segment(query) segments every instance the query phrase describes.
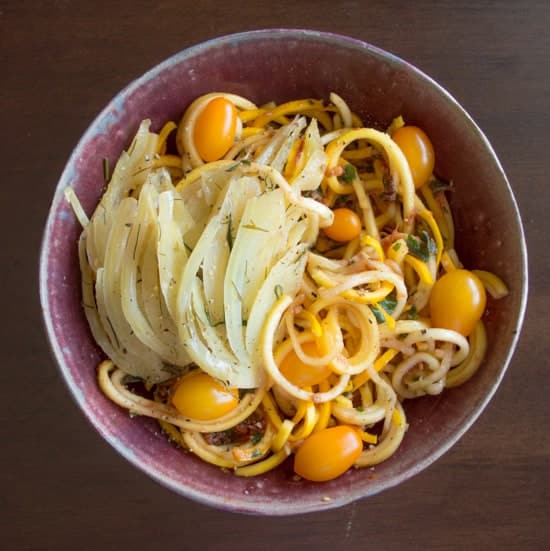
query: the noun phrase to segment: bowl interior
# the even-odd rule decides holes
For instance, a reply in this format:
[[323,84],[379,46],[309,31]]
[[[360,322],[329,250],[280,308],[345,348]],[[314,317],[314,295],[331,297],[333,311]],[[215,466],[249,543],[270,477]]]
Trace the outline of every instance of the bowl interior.
[[[97,117],[74,150],[56,190],[44,237],[41,265],[41,297],[47,329],[57,362],[73,396],[95,428],[126,458],[161,483],[190,498],[227,509],[268,514],[289,514],[324,509],[377,493],[417,473],[446,451],[474,421],[499,385],[514,347],[523,316],[527,286],[525,242],[513,194],[490,146],[473,121],[443,89],[406,62],[359,41],[330,34],[295,30],[268,30],[223,37],[179,53],[128,86]],[[206,464],[169,444],[152,420],[133,419],[103,396],[95,383],[95,367],[103,356],[91,337],[81,304],[77,241],[81,229],[63,197],[63,189],[71,184],[87,212],[92,213],[104,188],[102,163],[106,157],[113,166],[121,151],[128,146],[141,120],[148,117],[156,130],[168,119],[178,120],[184,109],[198,95],[212,91],[227,91],[245,96],[259,104],[272,100],[281,101],[305,97],[327,98],[331,91],[337,92],[371,125],[382,129],[400,113],[408,123],[421,125],[434,142],[437,174],[454,182],[452,205],[458,231],[457,250],[467,267],[494,270],[508,283],[511,293],[506,299],[488,306],[487,327],[490,347],[482,369],[465,385],[434,398],[425,398],[405,403],[410,427],[401,448],[391,459],[372,470],[353,470],[335,481],[317,484],[294,480],[290,461],[268,475],[246,480]]]

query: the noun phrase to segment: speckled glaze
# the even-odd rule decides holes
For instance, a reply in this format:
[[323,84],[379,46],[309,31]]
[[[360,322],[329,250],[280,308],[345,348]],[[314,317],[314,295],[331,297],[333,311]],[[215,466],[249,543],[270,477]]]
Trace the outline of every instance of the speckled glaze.
[[[495,392],[507,368],[523,319],[527,292],[526,247],[516,203],[499,161],[480,129],[450,95],[426,75],[397,57],[355,39],[312,31],[279,29],[248,32],[219,38],[188,49],[160,64],[119,93],[92,123],[72,153],[57,187],[45,229],[40,264],[40,292],[46,329],[56,361],[70,392],[95,429],[127,460],[160,483],[190,499],[227,510],[270,515],[288,515],[327,509],[378,493],[420,472],[449,449],[474,422]],[[112,165],[128,145],[142,119],[150,117],[156,130],[168,119],[178,120],[186,106],[198,95],[212,91],[227,91],[243,95],[260,104],[273,99],[279,101],[305,97],[327,98],[331,90],[339,93],[369,123],[383,129],[395,115],[402,114],[409,123],[421,125],[432,138],[437,156],[436,173],[455,182],[452,204],[456,218],[458,251],[467,266],[496,271],[510,285],[511,294],[504,300],[491,305],[486,320],[490,345],[485,363],[477,375],[465,385],[434,398],[425,398],[405,403],[410,429],[395,456],[374,470],[352,470],[337,480],[319,484],[293,479],[291,459],[274,471],[254,479],[238,478],[176,449],[161,435],[155,421],[133,418],[105,398],[97,388],[94,369],[103,356],[91,337],[81,305],[77,244],[80,228],[62,193],[71,184],[87,212],[91,214],[103,190],[102,158],[108,158]]]

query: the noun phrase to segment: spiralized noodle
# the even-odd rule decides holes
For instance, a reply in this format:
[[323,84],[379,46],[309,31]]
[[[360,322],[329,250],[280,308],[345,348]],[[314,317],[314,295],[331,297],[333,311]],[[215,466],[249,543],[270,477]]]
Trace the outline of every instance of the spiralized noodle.
[[[364,445],[354,463],[357,468],[376,465],[397,452],[408,428],[405,400],[438,393],[468,381],[481,365],[488,344],[481,319],[469,335],[433,324],[429,302],[435,285],[446,274],[463,267],[454,248],[454,225],[445,193],[434,176],[417,190],[406,156],[389,135],[405,124],[398,116],[386,132],[366,127],[340,96],[332,92],[328,105],[314,98],[260,106],[241,96],[220,92],[200,96],[187,108],[179,124],[169,120],[158,134],[150,131],[150,120],[143,121],[129,149],[121,155],[99,205],[89,219],[71,189],[65,193],[83,227],[79,248],[84,309],[94,338],[109,358],[98,366],[98,384],[106,396],[133,415],[156,418],[171,440],[212,464],[233,470],[238,476],[256,476],[275,468],[312,436],[338,424],[354,428]],[[216,97],[231,103],[237,114],[233,140],[222,157],[205,163],[193,137],[200,115]],[[337,209],[355,212],[361,230],[343,241],[330,236]],[[496,275],[479,269],[476,273],[493,299],[505,297],[508,289]],[[174,131],[178,152],[169,152],[169,137]],[[184,390],[191,384],[206,385],[193,392]],[[228,409],[216,402],[222,394],[229,404]]]

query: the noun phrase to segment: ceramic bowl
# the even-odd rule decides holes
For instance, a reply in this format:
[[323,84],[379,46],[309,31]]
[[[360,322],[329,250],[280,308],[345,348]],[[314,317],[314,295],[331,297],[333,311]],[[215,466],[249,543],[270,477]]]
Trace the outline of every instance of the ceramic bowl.
[[[473,423],[493,396],[509,364],[523,319],[527,292],[526,249],[519,213],[510,186],[492,147],[471,118],[448,92],[416,68],[393,55],[358,40],[327,33],[284,29],[255,31],[221,37],[184,50],[149,71],[120,92],[95,119],[76,146],[58,183],[45,230],[40,266],[40,289],[46,329],[57,364],[70,392],[91,424],[126,460],[163,485],[186,497],[221,509],[269,515],[297,514],[341,506],[397,485],[427,467],[453,445]],[[197,96],[212,91],[227,91],[246,96],[258,104],[272,100],[281,101],[305,97],[327,98],[332,90],[343,96],[367,123],[382,129],[400,113],[408,123],[423,127],[435,145],[437,174],[454,182],[452,202],[457,228],[457,250],[466,266],[495,271],[509,284],[509,297],[491,305],[486,319],[489,347],[483,366],[467,384],[439,395],[405,403],[410,427],[396,455],[374,469],[352,470],[334,481],[315,484],[293,478],[291,458],[278,469],[255,479],[238,478],[172,446],[160,432],[155,420],[134,419],[103,396],[96,383],[95,370],[103,355],[92,339],[81,305],[80,278],[77,256],[77,240],[81,229],[63,195],[64,188],[71,184],[87,212],[92,213],[104,188],[102,160],[107,157],[113,164],[122,150],[128,146],[141,120],[150,117],[156,130],[168,119],[178,120],[185,107]]]

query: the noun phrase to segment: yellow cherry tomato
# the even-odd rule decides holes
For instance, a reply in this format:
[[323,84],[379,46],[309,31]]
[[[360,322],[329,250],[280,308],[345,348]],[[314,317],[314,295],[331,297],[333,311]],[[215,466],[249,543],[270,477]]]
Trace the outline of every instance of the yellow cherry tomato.
[[432,289],[429,303],[432,326],[455,330],[464,336],[468,336],[473,330],[483,314],[486,304],[486,294],[483,284],[475,274],[465,269],[457,269],[446,274],[436,281]]
[[218,97],[213,99],[206,105],[197,118],[194,129],[194,144],[200,157],[207,162],[218,160],[225,155],[234,142],[237,125],[237,110],[232,102],[222,97]]
[[353,465],[363,450],[363,443],[357,430],[348,425],[338,425],[312,434],[306,439],[296,452],[294,464],[294,471],[300,476],[308,480],[319,482],[331,480],[341,475]]
[[334,210],[334,219],[332,224],[324,229],[324,232],[329,238],[339,242],[348,242],[356,238],[360,234],[361,228],[361,221],[358,215],[353,211],[347,208],[338,208]]
[[[304,363],[297,355],[293,348],[283,359],[280,366],[280,370],[285,377],[292,383],[300,387],[316,385],[328,377],[332,371],[328,365],[323,365],[317,366]],[[313,342],[302,343],[302,349],[308,356],[315,357],[320,357],[316,344]]]
[[433,172],[435,160],[434,149],[430,140],[423,130],[414,126],[403,126],[393,133],[392,138],[397,144],[406,158],[411,171],[416,190],[428,182]]
[[228,413],[237,406],[239,399],[238,390],[228,388],[206,373],[196,370],[180,379],[176,386],[171,399],[172,403],[179,413],[187,417],[200,420],[213,420]]

